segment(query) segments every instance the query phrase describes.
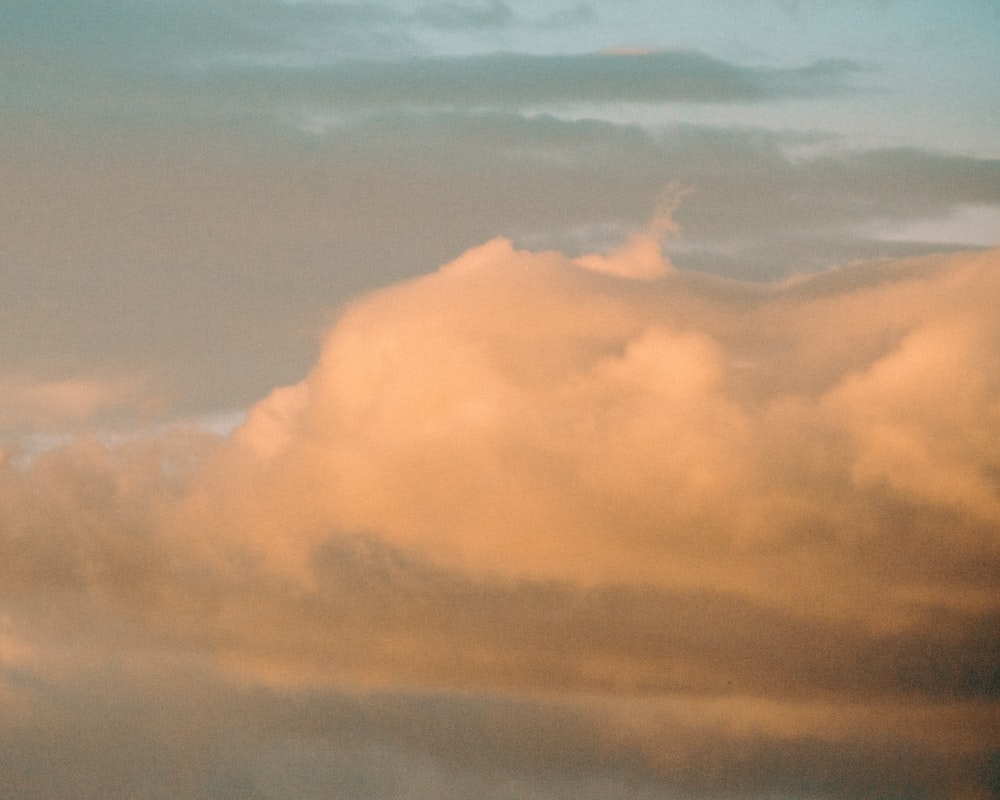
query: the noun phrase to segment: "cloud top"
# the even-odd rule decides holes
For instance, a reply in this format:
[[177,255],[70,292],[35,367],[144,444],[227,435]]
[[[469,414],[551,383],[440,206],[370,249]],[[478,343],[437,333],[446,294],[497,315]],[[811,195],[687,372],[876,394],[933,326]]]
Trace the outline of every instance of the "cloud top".
[[[773,578],[773,549],[795,551],[803,539],[854,532],[878,551],[889,530],[898,535],[892,507],[954,521],[970,535],[998,519],[995,471],[997,361],[991,350],[998,331],[984,297],[997,296],[991,254],[838,271],[787,287],[749,287],[672,273],[651,284],[613,274],[632,270],[631,254],[610,255],[605,278],[556,253],[527,253],[499,240],[472,251],[434,275],[381,292],[352,308],[333,330],[317,368],[304,383],[256,407],[237,439],[266,454],[263,472],[307,488],[296,508],[306,529],[336,528],[393,532],[393,540],[457,565],[488,565],[517,574],[589,580],[619,577],[763,592]],[[736,573],[700,560],[704,547],[747,551]],[[818,587],[793,577],[768,591],[791,595]],[[830,601],[845,602],[845,585],[833,583]],[[900,574],[901,592],[920,578]],[[873,519],[872,504],[886,508]],[[885,615],[902,610],[888,602]]]

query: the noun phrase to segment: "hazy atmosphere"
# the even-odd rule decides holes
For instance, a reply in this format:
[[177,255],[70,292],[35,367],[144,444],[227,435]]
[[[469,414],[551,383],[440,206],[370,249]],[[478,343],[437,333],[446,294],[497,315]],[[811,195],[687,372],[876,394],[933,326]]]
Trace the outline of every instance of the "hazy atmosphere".
[[826,799],[989,800],[1000,795],[1000,9],[993,0],[614,2],[327,2],[323,0],[7,0],[0,9],[0,699],[0,795],[21,800],[605,800]]

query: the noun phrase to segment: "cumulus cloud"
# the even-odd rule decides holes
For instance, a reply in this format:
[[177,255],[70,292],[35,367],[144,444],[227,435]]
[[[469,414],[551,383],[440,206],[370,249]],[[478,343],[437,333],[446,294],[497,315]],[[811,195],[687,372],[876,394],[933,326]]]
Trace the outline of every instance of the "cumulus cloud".
[[[294,504],[305,529],[320,530],[329,522],[346,529],[395,531],[399,541],[502,568],[507,564],[579,577],[593,554],[604,578],[616,570],[669,580],[684,552],[711,542],[780,547],[833,518],[868,527],[872,491],[906,506],[959,514],[986,524],[996,516],[995,445],[997,364],[990,345],[998,334],[985,298],[997,295],[988,255],[841,270],[787,286],[751,287],[672,272],[649,284],[593,274],[558,253],[528,253],[498,239],[463,256],[434,275],[377,293],[349,310],[331,333],[318,366],[306,381],[257,407],[236,440],[268,454],[260,463],[261,481],[303,486],[303,502]],[[634,271],[628,249],[602,263],[602,272]]]
[[[0,695],[14,712],[2,727],[2,774],[16,796],[160,793],[173,797],[318,797],[335,785],[347,797],[568,796],[773,796],[988,797],[997,795],[998,523],[1000,512],[999,252],[991,251],[859,264],[772,284],[747,284],[675,269],[654,249],[672,217],[664,213],[621,250],[590,258],[520,250],[506,239],[487,241],[429,275],[368,294],[343,311],[309,376],[262,399],[229,440],[185,430],[111,449],[85,439],[22,464],[0,462]],[[128,752],[132,768],[122,770],[114,752]]]

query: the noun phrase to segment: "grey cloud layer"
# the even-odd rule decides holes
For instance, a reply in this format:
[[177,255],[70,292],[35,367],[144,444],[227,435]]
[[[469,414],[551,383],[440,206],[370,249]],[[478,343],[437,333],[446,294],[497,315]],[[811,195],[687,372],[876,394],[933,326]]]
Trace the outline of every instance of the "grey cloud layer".
[[[478,43],[473,50],[496,50],[488,35],[510,28],[531,29],[556,24],[565,29],[588,21],[592,13],[586,5],[578,4],[524,16],[503,3],[398,3],[276,2],[272,1],[198,3],[185,0],[156,0],[152,2],[99,2],[84,0],[68,6],[60,2],[15,0],[0,10],[0,40],[5,48],[0,63],[11,69],[0,97],[30,107],[128,112],[164,113],[163,102],[171,102],[171,112],[182,115],[196,111],[197,96],[183,94],[220,69],[231,76],[225,91],[245,89],[269,73],[266,65],[289,64],[312,65],[355,59],[399,59],[401,55],[420,56],[441,45],[441,41]],[[229,108],[222,95],[212,98],[222,108]],[[190,84],[178,85],[178,76],[193,78]],[[201,114],[212,106],[200,106]]]
[[[5,146],[0,207],[8,225],[2,244],[5,288],[0,304],[7,370],[46,381],[99,377],[116,384],[146,382],[171,408],[206,410],[243,405],[278,381],[291,381],[307,369],[329,309],[357,291],[430,270],[471,245],[500,233],[531,245],[573,251],[600,249],[642,224],[665,186],[673,181],[693,189],[676,212],[681,231],[674,257],[678,265],[750,279],[781,276],[866,256],[915,254],[942,248],[937,242],[875,242],[859,232],[884,220],[915,222],[944,216],[967,205],[1000,206],[998,162],[904,148],[791,157],[802,138],[762,131],[678,126],[659,133],[592,120],[569,122],[550,117],[456,113],[379,115],[311,137],[272,130],[249,134],[181,124],[155,132],[143,126],[125,133],[12,124]],[[178,308],[185,308],[182,327],[174,319]]]
[[[544,19],[521,17],[505,5],[419,4],[408,10],[375,4],[278,3],[261,1],[250,4],[142,3],[15,3],[7,7],[0,35],[8,78],[0,92],[0,102],[13,113],[35,112],[110,120],[210,118],[231,123],[271,119],[304,110],[354,111],[375,107],[471,107],[514,108],[571,102],[740,103],[823,96],[848,91],[861,65],[836,57],[795,68],[760,68],[734,64],[702,53],[688,51],[548,54],[504,51],[502,42],[474,38],[505,27],[544,26]],[[439,52],[441,38],[464,31],[472,31],[475,46],[457,44],[457,54]],[[563,9],[563,27],[588,20],[586,7]],[[433,45],[420,41],[422,31]]]
[[[755,68],[690,50],[564,53],[498,52],[498,31],[541,29],[560,13],[579,26],[599,22],[599,12],[580,4],[529,11],[515,4],[278,3],[264,0],[247,4],[175,2],[98,3],[13,2],[0,13],[4,161],[0,168],[0,211],[7,222],[0,244],[5,292],[0,297],[0,335],[6,343],[0,386],[17,387],[0,407],[2,435],[17,436],[30,416],[45,430],[241,407],[276,383],[292,381],[308,367],[332,309],[363,290],[426,272],[478,242],[501,234],[533,248],[600,251],[643,224],[668,184],[690,188],[676,217],[683,233],[674,257],[681,266],[742,278],[771,278],[862,258],[911,255],[964,246],[962,241],[882,241],[875,232],[888,222],[903,227],[975,207],[990,211],[999,205],[997,161],[914,150],[838,151],[831,136],[690,125],[640,127],[588,119],[569,121],[525,110],[571,104],[599,108],[622,101],[667,106],[679,114],[705,102],[733,109],[814,102],[864,90],[877,76],[854,61],[830,58],[796,68]],[[46,398],[51,406],[26,415],[24,398]],[[821,153],[797,159],[788,153],[805,146]]]
[[[466,694],[301,692],[248,690],[220,683],[188,664],[159,663],[139,678],[123,669],[115,682],[92,678],[35,725],[4,739],[0,787],[19,798],[129,798],[137,795],[226,800],[308,799],[328,797],[445,800],[476,796],[499,800],[513,796],[565,800],[576,797],[647,800],[660,797],[705,798],[738,793],[741,797],[798,796],[847,798],[872,795],[886,798],[961,797],[976,789],[962,773],[995,780],[995,770],[963,755],[942,757],[908,741],[884,742],[886,760],[872,762],[872,734],[831,742],[832,736],[770,739],[756,730],[707,730],[692,721],[692,712],[714,711],[693,703],[661,708],[647,700],[616,708],[607,704]],[[185,738],[177,738],[178,719]]]
[[[40,88],[56,91],[61,79],[71,89],[106,103],[118,90],[121,102],[159,114],[168,102],[173,113],[186,114],[200,100],[208,107],[230,108],[233,96],[284,108],[289,102],[358,106],[387,104],[520,106],[570,101],[607,102],[735,102],[813,96],[843,90],[860,65],[832,58],[796,69],[767,69],[738,66],[701,53],[684,51],[549,55],[495,52],[503,47],[479,47],[480,55],[432,56],[411,39],[421,27],[441,31],[503,27],[525,22],[506,5],[422,4],[409,10],[376,4],[304,3],[200,4],[187,2],[63,4],[44,2],[7,4],[1,40],[7,45],[6,59],[14,68],[5,92],[27,103],[46,98]],[[586,7],[577,7],[562,23],[587,19]],[[395,49],[397,57],[369,59]],[[301,64],[293,69],[277,66],[283,61]],[[409,49],[411,58],[398,58]]]
[[849,77],[861,70],[857,64],[840,60],[821,61],[798,69],[768,69],[737,66],[700,53],[671,51],[638,54],[620,53],[561,55],[494,54],[457,57],[425,57],[391,61],[350,61],[329,66],[248,68],[222,64],[210,69],[185,68],[150,80],[141,73],[103,76],[70,73],[39,94],[33,86],[14,84],[10,93],[16,106],[56,105],[86,113],[102,106],[116,116],[198,116],[240,120],[297,114],[392,107],[421,108],[521,108],[577,103],[748,103],[823,96],[850,90]]

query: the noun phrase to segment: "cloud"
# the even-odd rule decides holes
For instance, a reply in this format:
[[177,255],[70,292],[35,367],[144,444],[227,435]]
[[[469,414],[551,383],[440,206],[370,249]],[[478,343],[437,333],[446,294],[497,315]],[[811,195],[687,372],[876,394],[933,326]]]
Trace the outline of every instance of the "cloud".
[[[292,775],[299,798],[339,780],[348,797],[459,796],[464,790],[502,797],[515,784],[534,796],[706,796],[738,790],[752,795],[987,797],[995,792],[997,693],[997,555],[1000,365],[996,350],[997,250],[860,264],[772,284],[741,283],[667,267],[636,273],[630,248],[602,256],[597,265],[556,251],[530,252],[500,238],[474,248],[430,275],[376,291],[344,309],[309,377],[260,401],[230,440],[186,430],[110,448],[86,438],[23,463],[0,462],[0,693],[13,711],[1,729],[5,788],[21,796],[149,793],[279,796],[279,775]],[[671,218],[662,215],[645,234],[653,241]]]
[[[736,40],[771,20],[728,14],[730,35],[705,29],[698,12],[632,15],[579,2],[529,8],[518,2],[83,2],[12,1],[0,26],[2,138],[0,342],[0,795],[22,798],[451,798],[998,797],[1000,437],[999,258],[994,239],[1000,175],[965,58],[980,51],[984,92],[992,43],[967,12],[936,55],[886,15],[859,41],[773,35],[799,53],[753,50]],[[865,118],[852,141],[942,141],[955,152],[850,145],[814,127]],[[163,419],[248,406],[242,428],[224,436]],[[865,62],[821,57],[870,53],[887,39],[896,36],[900,57],[877,74]],[[936,117],[926,92],[960,82],[968,91]],[[875,81],[898,92],[890,110],[861,109]],[[669,183],[689,188],[683,199],[644,222]],[[923,60],[920,94],[900,71],[910,50]],[[772,129],[677,123],[696,119]]]
[[[38,80],[14,80],[3,98],[22,108],[118,106],[155,114],[168,105],[175,112],[234,110],[233,98],[241,98],[241,116],[266,100],[269,113],[291,101],[316,105],[516,106],[569,102],[741,102],[824,95],[845,91],[862,65],[845,59],[822,59],[798,68],[762,68],[736,65],[694,50],[667,50],[564,53],[498,52],[497,32],[559,26],[568,30],[593,19],[594,12],[585,3],[521,13],[506,3],[415,3],[410,8],[378,3],[289,3],[259,0],[249,8],[240,3],[218,2],[209,8],[183,0],[156,3],[80,2],[70,9],[46,0],[31,4],[17,0],[10,5],[0,39],[6,44],[4,60],[20,69],[13,74],[44,76],[45,92],[37,91]],[[451,54],[441,55],[442,41],[451,43]]]
[[[852,497],[858,514],[869,514],[865,488],[888,488],[893,499],[967,514],[985,524],[995,517],[994,450],[986,433],[995,425],[996,364],[989,352],[996,331],[980,298],[996,294],[987,256],[961,256],[934,281],[857,268],[781,289],[701,287],[690,274],[670,274],[638,295],[629,282],[603,284],[557,253],[526,254],[499,240],[470,252],[435,275],[379,293],[345,314],[326,344],[319,366],[294,392],[296,412],[289,417],[284,395],[256,409],[239,437],[270,442],[264,472],[309,489],[297,512],[314,518],[303,527],[322,530],[326,509],[336,509],[335,524],[348,529],[396,530],[401,544],[416,540],[456,559],[541,570],[551,557],[554,575],[586,576],[589,548],[603,553],[606,519],[633,532],[616,531],[608,557],[594,559],[604,577],[616,562],[627,573],[669,579],[693,527],[717,541],[743,541],[751,548],[797,536],[816,500],[835,489],[845,492],[820,517],[853,513],[843,502]],[[855,281],[826,297],[803,297],[803,291]],[[897,452],[871,441],[876,430],[897,437]],[[956,396],[939,388],[961,380],[964,389]],[[805,465],[809,452],[831,463]],[[565,498],[588,497],[584,506]]]
[[322,106],[374,107],[387,106],[471,107],[504,108],[576,102],[685,102],[708,103],[756,102],[791,97],[811,97],[847,90],[848,78],[862,69],[858,64],[842,60],[820,61],[801,68],[783,69],[750,68],[734,65],[701,53],[685,51],[656,51],[647,53],[613,52],[558,55],[507,53],[453,57],[427,57],[398,61],[366,61],[346,62],[312,70],[269,70],[253,77],[252,84],[238,74],[208,77],[206,84],[231,96],[243,94],[258,101],[265,99]]
[[[0,336],[6,343],[4,371],[61,381],[126,376],[161,396],[167,414],[191,414],[244,406],[278,383],[293,382],[310,367],[333,307],[366,290],[424,273],[479,242],[500,234],[530,249],[557,249],[574,257],[612,248],[641,227],[664,187],[673,181],[693,189],[675,215],[683,234],[670,242],[673,266],[755,280],[772,279],[862,258],[915,255],[964,246],[958,239],[881,242],[879,230],[941,219],[963,207],[1000,208],[998,162],[916,150],[840,151],[832,141],[808,158],[794,152],[803,138],[758,130],[676,126],[658,132],[606,122],[498,113],[375,114],[308,135],[282,127],[230,130],[207,124],[142,126],[114,132],[92,124],[15,120],[5,129],[4,148],[11,155],[0,167],[0,210],[10,224],[3,241],[6,291],[0,299]],[[177,309],[184,309],[185,324],[176,324]]]
[[585,103],[656,103],[737,104],[832,96],[855,91],[854,79],[866,67],[848,59],[822,59],[796,67],[759,67],[736,64],[696,50],[664,49],[557,53],[497,52],[497,42],[461,46],[449,54],[440,54],[440,36],[546,23],[521,20],[502,2],[482,7],[443,3],[419,6],[411,15],[379,4],[257,3],[252,13],[227,3],[207,11],[191,3],[121,4],[84,4],[71,13],[53,3],[17,4],[3,37],[9,49],[2,58],[16,77],[0,98],[10,112],[153,120],[212,119],[232,123],[319,110],[353,113],[375,109],[519,108]]

